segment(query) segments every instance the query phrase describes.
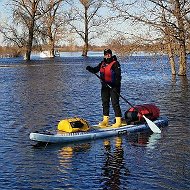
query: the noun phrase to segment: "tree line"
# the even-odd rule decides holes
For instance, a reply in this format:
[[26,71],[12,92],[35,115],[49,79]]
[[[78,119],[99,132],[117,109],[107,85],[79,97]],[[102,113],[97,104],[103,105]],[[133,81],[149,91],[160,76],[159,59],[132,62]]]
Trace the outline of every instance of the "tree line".
[[[4,35],[4,40],[7,44],[24,49],[25,60],[30,60],[31,52],[34,47],[46,48],[53,57],[55,46],[62,44],[64,42],[70,45],[75,43],[76,34],[83,42],[82,55],[86,57],[91,46],[91,41],[97,39],[101,39],[114,50],[124,54],[141,50],[150,50],[168,55],[172,75],[176,75],[176,64],[179,63],[178,75],[186,76],[187,66],[187,54],[189,50],[190,32],[190,0],[102,0],[18,0],[10,0],[9,5],[12,10],[12,14],[8,22],[2,23],[0,31]],[[136,28],[136,31],[131,32],[129,28]],[[126,27],[119,28],[119,23]]]

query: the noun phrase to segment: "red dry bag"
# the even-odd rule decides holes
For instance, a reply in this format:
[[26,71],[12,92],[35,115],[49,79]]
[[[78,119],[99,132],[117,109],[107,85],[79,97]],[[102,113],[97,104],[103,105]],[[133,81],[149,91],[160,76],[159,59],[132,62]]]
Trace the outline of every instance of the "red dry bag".
[[143,115],[151,120],[156,120],[160,115],[160,111],[158,107],[154,104],[144,104],[142,105],[137,105],[133,107],[132,107],[128,110],[125,112],[125,119],[128,124],[130,124],[132,122],[143,122],[144,120]]

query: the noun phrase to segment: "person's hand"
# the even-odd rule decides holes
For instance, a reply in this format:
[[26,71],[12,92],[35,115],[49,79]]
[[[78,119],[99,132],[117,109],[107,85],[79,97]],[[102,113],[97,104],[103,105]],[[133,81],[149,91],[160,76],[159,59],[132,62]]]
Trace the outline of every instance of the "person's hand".
[[86,69],[87,70],[90,72],[91,68],[90,66],[87,66]]
[[86,69],[87,70],[92,73],[95,73],[93,68],[91,66],[87,66]]

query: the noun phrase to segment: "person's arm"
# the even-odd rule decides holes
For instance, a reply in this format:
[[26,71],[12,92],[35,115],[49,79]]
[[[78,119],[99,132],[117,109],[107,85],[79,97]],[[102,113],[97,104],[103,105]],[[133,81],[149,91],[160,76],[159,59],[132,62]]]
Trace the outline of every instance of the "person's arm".
[[101,64],[103,63],[99,63],[98,66],[95,67],[87,66],[86,69],[87,70],[92,73],[98,73],[100,70]]
[[118,61],[116,61],[116,62],[112,67],[113,70],[115,74],[115,79],[114,86],[120,86],[121,84],[121,69],[120,65]]

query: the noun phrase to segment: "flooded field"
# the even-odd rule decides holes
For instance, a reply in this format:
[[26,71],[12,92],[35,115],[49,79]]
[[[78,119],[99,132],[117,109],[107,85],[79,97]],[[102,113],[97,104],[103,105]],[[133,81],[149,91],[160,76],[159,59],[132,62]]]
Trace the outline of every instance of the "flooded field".
[[[138,56],[119,58],[122,70],[122,88],[121,93],[131,104],[155,103],[160,109],[162,115],[166,115],[169,120],[169,126],[162,130],[162,134],[139,133],[74,144],[62,145],[51,145],[35,148],[29,138],[29,134],[34,131],[44,129],[55,129],[59,121],[64,118],[77,116],[85,119],[92,125],[98,123],[102,117],[102,110],[100,94],[101,83],[96,76],[86,71],[86,65],[96,66],[101,60],[101,54],[91,52],[89,58],[84,58],[78,53],[65,53],[54,59],[41,59],[35,55],[32,61],[28,63],[19,58],[0,58],[0,65],[0,145],[0,189],[17,189],[58,189],[81,190],[85,189],[94,190],[104,189],[117,190],[165,190],[169,189],[178,190],[190,190],[190,142],[189,138],[190,132],[190,89],[188,80],[190,76],[189,63],[187,77],[171,76],[169,63],[166,57]],[[129,108],[128,104],[121,99],[122,114]],[[111,122],[115,119],[111,110]]]

